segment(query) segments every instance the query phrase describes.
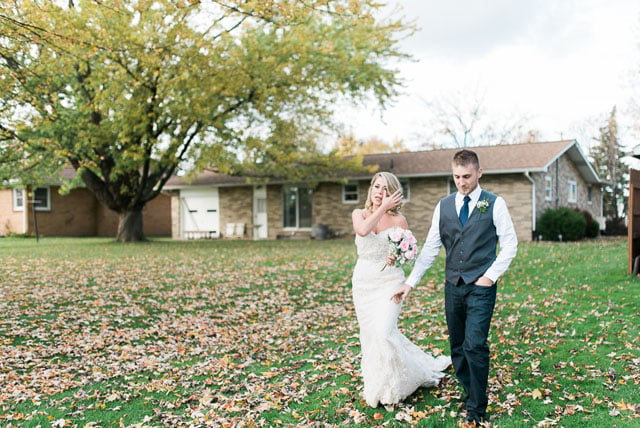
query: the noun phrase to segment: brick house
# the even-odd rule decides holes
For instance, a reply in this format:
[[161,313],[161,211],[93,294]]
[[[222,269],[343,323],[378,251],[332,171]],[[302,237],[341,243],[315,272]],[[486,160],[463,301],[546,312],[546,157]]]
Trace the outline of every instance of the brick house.
[[[171,196],[171,236],[178,239],[231,237],[253,239],[266,239],[321,236],[328,230],[342,236],[352,236],[351,213],[354,208],[363,207],[371,175],[348,177],[345,183],[323,182],[312,185],[304,183],[271,182],[266,185],[250,185],[242,178],[207,172],[190,181],[178,176],[167,183],[164,190]],[[478,153],[483,171],[480,183],[483,188],[504,197],[511,213],[519,239],[526,242],[536,237],[536,220],[545,209],[566,206],[588,211],[603,224],[601,182],[576,140],[561,141],[477,147],[471,148]],[[422,240],[430,225],[434,207],[440,198],[456,190],[451,177],[451,160],[457,149],[442,149],[427,151],[365,155],[364,165],[377,165],[379,170],[390,171],[398,176],[404,187],[405,201],[402,211],[412,228]]]
[[[74,188],[66,196],[59,193],[60,183],[53,183],[49,185],[38,187],[33,191],[33,201],[29,200],[25,188],[7,186],[0,189],[0,237],[12,233],[34,235],[37,221],[38,234],[42,236],[77,236],[95,236],[116,237],[118,223],[118,215],[102,205],[88,189],[82,187]],[[170,196],[162,194],[147,204],[143,211],[143,228],[146,236],[167,236],[171,235]],[[73,169],[65,169],[62,174],[64,178],[72,178],[74,173]]]

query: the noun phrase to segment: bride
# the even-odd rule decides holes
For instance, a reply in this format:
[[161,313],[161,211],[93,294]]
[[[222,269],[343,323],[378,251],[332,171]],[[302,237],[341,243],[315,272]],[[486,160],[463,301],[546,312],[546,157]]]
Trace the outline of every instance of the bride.
[[388,234],[395,228],[408,229],[408,223],[399,210],[402,199],[402,191],[400,183],[396,176],[388,172],[377,172],[372,179],[364,209],[355,209],[352,214],[358,258],[352,277],[352,290],[355,309],[360,329],[361,358],[361,370],[364,386],[364,397],[368,406],[389,405],[399,403],[421,386],[436,386],[444,375],[443,371],[452,363],[450,357],[441,356],[436,358],[425,352],[406,338],[397,328],[397,322],[402,302],[391,300],[394,293],[403,286],[405,279],[403,269],[393,266],[394,259],[388,255]]

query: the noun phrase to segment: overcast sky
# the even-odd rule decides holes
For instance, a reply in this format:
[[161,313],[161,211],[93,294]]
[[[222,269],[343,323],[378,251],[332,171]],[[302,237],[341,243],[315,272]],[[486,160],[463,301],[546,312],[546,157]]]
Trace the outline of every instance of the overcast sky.
[[[400,75],[406,85],[401,96],[383,113],[371,106],[359,108],[346,114],[352,130],[358,139],[377,137],[389,142],[400,138],[413,149],[424,142],[426,101],[436,101],[462,91],[477,91],[484,94],[484,106],[488,114],[499,119],[514,115],[529,118],[527,128],[538,130],[543,140],[556,140],[562,137],[585,140],[598,135],[598,119],[604,120],[615,104],[621,125],[620,136],[623,143],[630,143],[628,106],[632,93],[629,88],[633,72],[640,87],[640,0],[451,0],[396,0],[403,10],[400,14],[415,22],[420,29],[412,37],[402,42],[402,49],[412,55],[415,61],[399,63]],[[584,147],[588,147],[589,141],[581,141]]]

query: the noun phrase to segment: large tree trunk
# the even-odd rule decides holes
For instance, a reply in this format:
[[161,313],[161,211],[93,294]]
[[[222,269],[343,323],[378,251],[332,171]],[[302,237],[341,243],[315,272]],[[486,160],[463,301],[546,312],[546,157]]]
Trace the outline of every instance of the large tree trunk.
[[143,222],[142,209],[129,211],[120,214],[117,234],[116,239],[119,242],[138,242],[145,241],[146,239],[143,232]]

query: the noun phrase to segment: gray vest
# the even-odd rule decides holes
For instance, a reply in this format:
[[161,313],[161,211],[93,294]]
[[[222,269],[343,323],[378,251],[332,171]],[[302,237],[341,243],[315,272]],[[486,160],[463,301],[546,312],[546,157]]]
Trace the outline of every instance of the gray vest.
[[480,212],[476,206],[464,227],[461,226],[455,206],[455,192],[440,201],[440,220],[439,225],[441,240],[446,250],[446,265],[445,278],[449,283],[457,284],[461,276],[465,284],[473,282],[483,275],[495,260],[497,248],[498,239],[493,221],[493,211],[496,195],[482,190],[479,201],[488,200],[490,205],[485,212]]

